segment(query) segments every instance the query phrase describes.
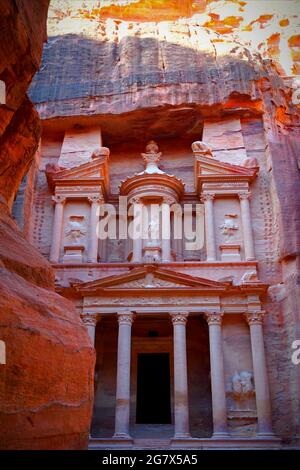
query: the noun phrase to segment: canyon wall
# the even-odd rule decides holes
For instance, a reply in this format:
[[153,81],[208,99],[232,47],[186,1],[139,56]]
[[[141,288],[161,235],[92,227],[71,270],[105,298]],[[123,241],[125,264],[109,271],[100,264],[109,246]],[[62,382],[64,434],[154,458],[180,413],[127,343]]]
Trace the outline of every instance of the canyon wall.
[[0,78],[6,85],[6,102],[0,105],[0,320],[0,340],[6,344],[6,364],[0,364],[0,449],[81,449],[87,446],[93,396],[93,378],[94,354],[86,330],[72,304],[54,292],[54,276],[51,266],[27,241],[10,214],[10,210],[21,182],[31,166],[40,139],[41,127],[38,115],[26,93],[33,76],[39,68],[43,45],[46,38],[46,22],[49,0],[1,0],[0,5]]

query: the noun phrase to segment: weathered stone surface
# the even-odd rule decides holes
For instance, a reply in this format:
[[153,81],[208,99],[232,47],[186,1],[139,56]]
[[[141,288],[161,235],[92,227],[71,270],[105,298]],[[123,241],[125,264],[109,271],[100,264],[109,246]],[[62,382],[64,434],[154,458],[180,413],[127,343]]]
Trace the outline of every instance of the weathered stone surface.
[[[46,260],[24,241],[18,232],[17,226],[1,214],[1,233],[0,306],[1,310],[0,337],[6,343],[7,355],[7,364],[0,367],[0,419],[1,423],[0,442],[0,449],[78,449],[86,447],[90,420],[93,384],[93,373],[94,353],[84,327],[72,304],[56,294],[51,286],[53,272]],[[7,254],[3,255],[5,249]]]
[[[256,158],[260,168],[257,180],[254,184],[251,205],[256,254],[259,264],[259,278],[274,287],[284,282],[286,297],[279,302],[270,296],[265,299],[264,306],[267,312],[264,329],[275,430],[287,443],[299,441],[300,430],[299,411],[300,370],[291,363],[291,344],[299,335],[300,323],[297,300],[299,293],[299,247],[300,219],[298,198],[299,186],[299,107],[292,100],[293,79],[285,76],[299,71],[299,36],[297,32],[299,13],[296,1],[283,2],[229,1],[219,2],[209,1],[206,11],[196,15],[177,9],[176,16],[167,18],[167,11],[151,18],[151,11],[141,8],[145,2],[124,1],[122,10],[115,2],[106,1],[98,10],[94,2],[85,2],[87,6],[83,7],[77,2],[61,2],[54,0],[49,23],[50,38],[45,50],[42,70],[36,77],[30,92],[44,121],[44,149],[42,166],[38,180],[36,217],[34,223],[34,242],[45,256],[49,250],[49,222],[43,222],[43,211],[49,214],[49,194],[45,191],[44,166],[47,162],[57,163],[66,130],[79,125],[85,128],[97,125],[101,128],[104,144],[111,148],[111,186],[113,195],[117,194],[119,181],[128,175],[128,167],[141,172],[138,156],[145,141],[153,138],[161,141],[165,157],[164,167],[185,179],[187,192],[193,192],[191,141],[211,137],[216,144],[215,153],[227,162],[242,161],[246,158]],[[55,77],[55,86],[49,88],[49,79]],[[216,207],[217,216],[223,216],[222,210]],[[235,334],[238,350],[240,333]],[[229,276],[230,272],[221,272],[220,277]],[[96,273],[98,277],[105,274],[99,269]],[[174,20],[161,23],[158,19]],[[74,278],[80,274],[74,270]],[[171,2],[164,2],[168,8]],[[188,268],[189,275],[194,269]]]
[[28,2],[20,0],[13,1],[3,0],[0,5],[1,26],[0,31],[0,79],[6,82],[7,96],[6,105],[0,106],[0,282],[1,301],[0,339],[6,343],[7,363],[0,366],[0,449],[77,449],[86,447],[88,437],[93,397],[92,386],[94,355],[86,330],[73,306],[54,292],[54,274],[48,262],[28,243],[11,217],[9,211],[20,183],[30,166],[40,139],[40,121],[32,104],[25,95],[28,86],[39,65],[45,33],[48,0]]
[[2,0],[0,7],[1,22],[0,37],[0,49],[1,53],[0,72],[0,80],[4,80],[6,87],[6,104],[0,106],[0,135],[2,134],[12,118],[15,112],[23,102],[25,94],[34,74],[38,70],[44,42],[46,38],[46,20],[49,0],[35,0],[29,3],[23,0]]

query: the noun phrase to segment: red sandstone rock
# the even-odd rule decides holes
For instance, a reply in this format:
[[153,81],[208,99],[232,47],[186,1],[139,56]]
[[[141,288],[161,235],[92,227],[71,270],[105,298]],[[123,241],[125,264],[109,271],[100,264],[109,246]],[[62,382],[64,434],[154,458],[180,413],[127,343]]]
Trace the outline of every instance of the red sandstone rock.
[[0,4],[1,27],[0,32],[0,79],[5,80],[7,91],[6,105],[0,106],[0,298],[0,340],[5,341],[7,354],[7,364],[0,367],[0,449],[79,449],[87,447],[93,397],[93,382],[94,354],[86,330],[72,304],[54,292],[54,275],[49,263],[26,241],[9,214],[7,204],[11,206],[21,180],[28,170],[38,145],[40,134],[40,124],[37,114],[25,93],[34,73],[38,68],[44,39],[48,0],[27,2],[20,0],[13,1],[3,0]]

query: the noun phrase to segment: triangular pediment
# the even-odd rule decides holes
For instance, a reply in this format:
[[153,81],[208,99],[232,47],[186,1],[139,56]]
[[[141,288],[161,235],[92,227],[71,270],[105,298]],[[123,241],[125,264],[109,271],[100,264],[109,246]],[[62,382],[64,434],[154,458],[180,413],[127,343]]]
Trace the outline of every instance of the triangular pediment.
[[152,290],[157,291],[173,289],[177,291],[180,289],[204,289],[210,291],[217,291],[226,289],[229,283],[224,283],[188,275],[156,266],[147,265],[141,268],[136,268],[127,273],[107,277],[96,280],[78,284],[74,286],[76,290],[82,293],[91,293],[99,291],[134,290]]
[[102,187],[104,193],[108,190],[109,184],[109,175],[107,162],[107,158],[98,158],[74,167],[62,169],[56,168],[46,170],[47,179],[50,188],[53,192],[55,187],[60,186],[60,187],[65,186],[67,187],[74,186],[98,185]]
[[100,178],[104,176],[104,162],[100,160],[96,160],[82,164],[78,166],[60,170],[54,175],[53,180],[63,180],[93,178]]
[[252,168],[247,168],[239,165],[235,165],[223,162],[220,161],[212,157],[196,156],[196,162],[197,176],[204,176],[227,177],[238,177],[245,178],[251,180],[255,175],[258,169]]

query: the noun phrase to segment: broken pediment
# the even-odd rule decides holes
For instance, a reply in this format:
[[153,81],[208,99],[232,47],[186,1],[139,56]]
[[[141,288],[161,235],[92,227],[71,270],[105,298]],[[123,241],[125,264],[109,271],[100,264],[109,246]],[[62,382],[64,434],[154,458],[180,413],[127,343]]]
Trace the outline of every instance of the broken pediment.
[[56,188],[68,187],[93,186],[101,186],[103,194],[108,193],[109,183],[109,176],[108,161],[109,151],[107,148],[107,152],[103,152],[98,154],[93,153],[90,161],[74,167],[68,168],[63,168],[56,165],[48,164],[46,167],[46,174],[49,187],[52,192],[55,192]]
[[202,189],[203,184],[208,183],[234,183],[238,182],[248,184],[252,182],[256,176],[258,171],[258,167],[251,167],[231,164],[220,161],[210,156],[195,153],[195,187],[199,194]]

